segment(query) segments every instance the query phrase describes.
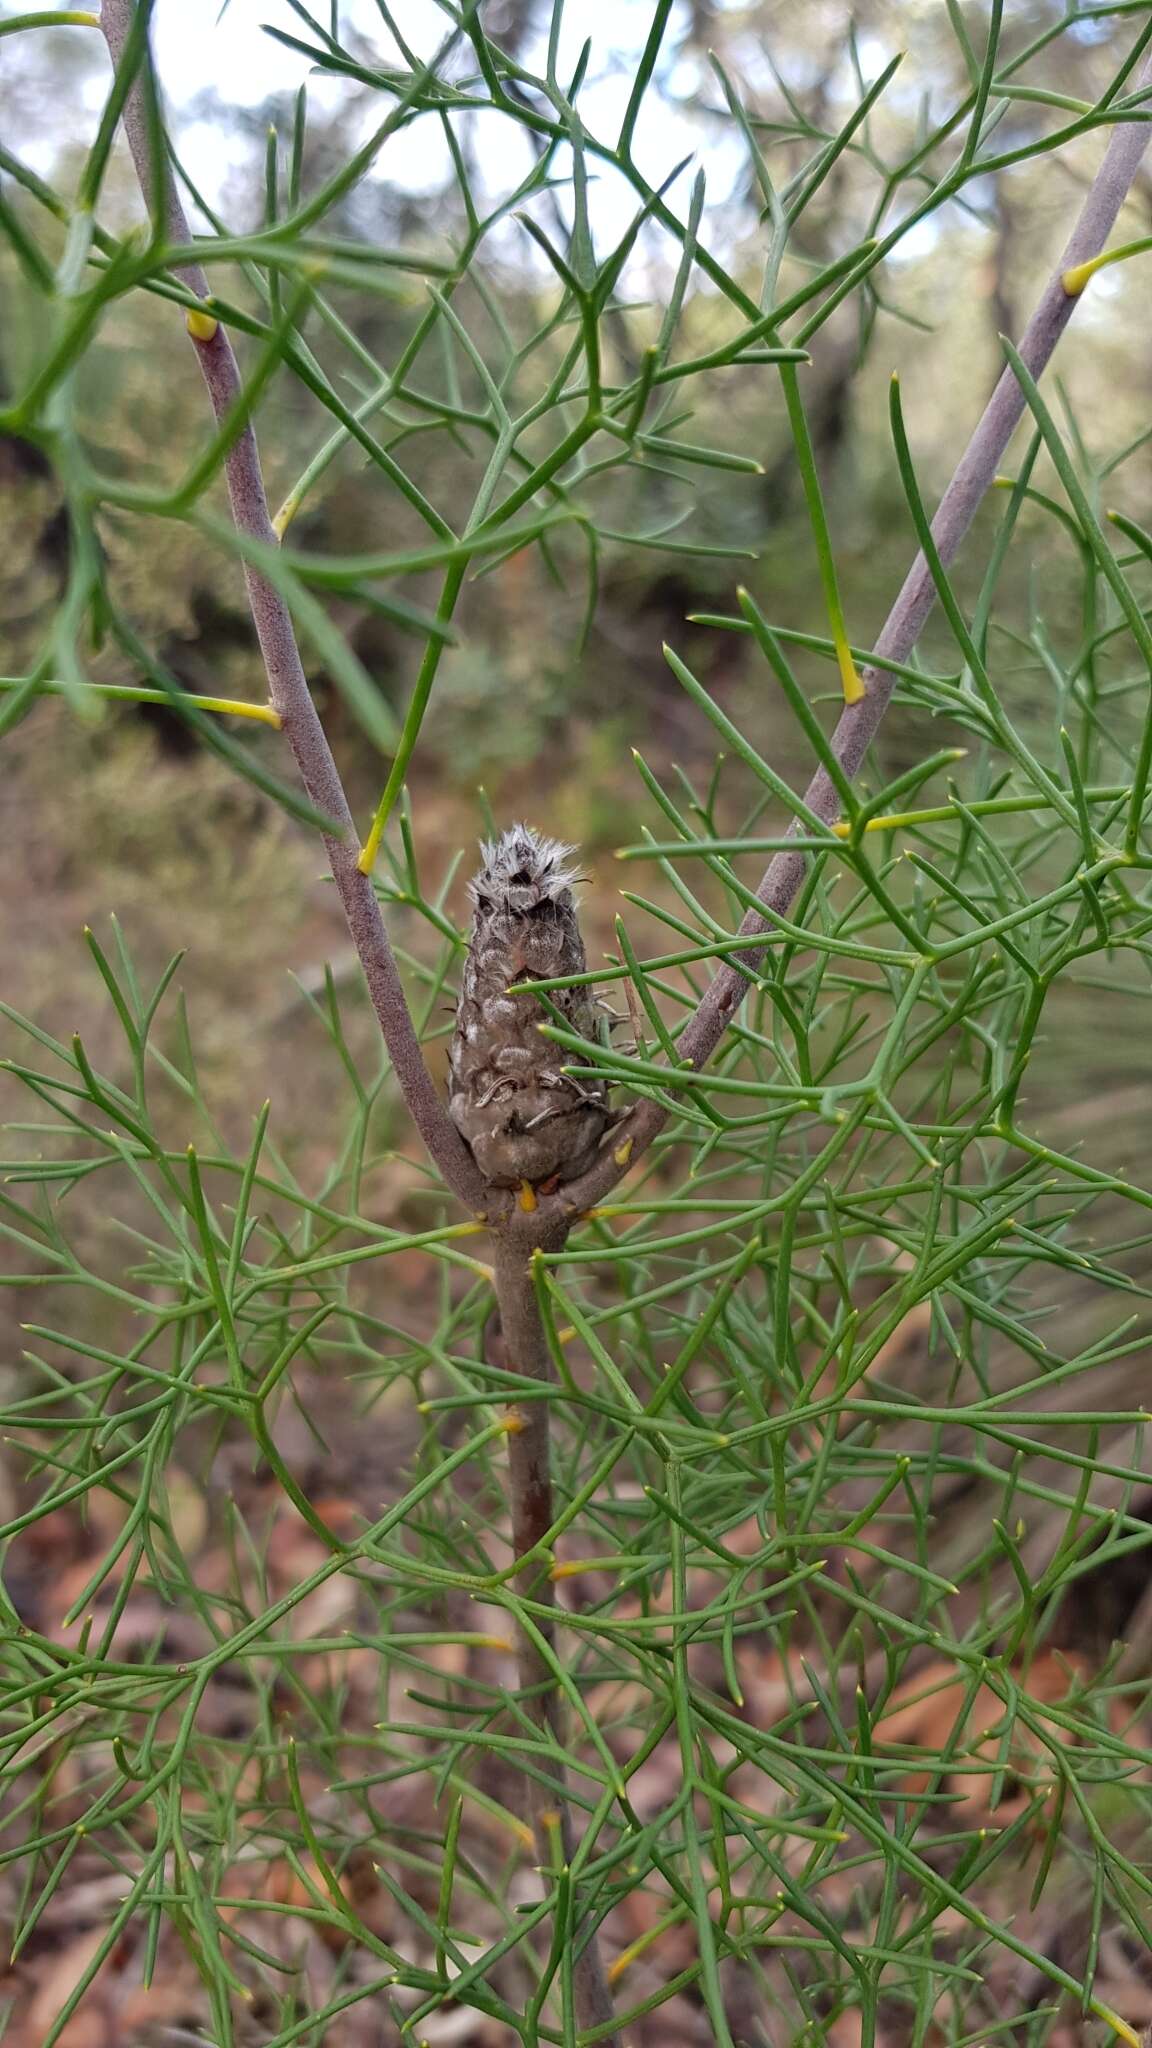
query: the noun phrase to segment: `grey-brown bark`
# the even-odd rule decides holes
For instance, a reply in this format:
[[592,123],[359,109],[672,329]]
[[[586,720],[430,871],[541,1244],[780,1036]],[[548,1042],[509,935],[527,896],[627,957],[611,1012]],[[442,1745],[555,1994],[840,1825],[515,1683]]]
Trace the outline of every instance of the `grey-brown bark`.
[[[555,1517],[547,1401],[532,1399],[517,1409],[508,1440],[510,1497],[515,1555],[526,1560],[518,1579],[519,1589],[537,1604],[556,1605],[548,1555],[541,1549]],[[554,1377],[533,1283],[530,1251],[503,1240],[496,1245],[496,1286],[505,1359],[508,1368],[540,1382]],[[541,1731],[552,1731],[564,1747],[564,1701],[549,1664],[534,1637],[520,1630],[519,1663],[525,1709]],[[576,1842],[563,1776],[554,1779],[555,1791],[531,1777],[525,1782],[539,1859],[545,1869],[555,1855],[553,1837],[558,1835],[563,1860],[570,1861]],[[582,2029],[603,2025],[612,2020],[613,2008],[596,1941],[578,1933],[579,1951],[575,1960],[574,1991]],[[550,1649],[555,1639],[552,1622],[536,1620],[536,1630]],[[600,2036],[607,2048],[614,2048],[615,2035]]]
[[[253,564],[245,560],[244,572],[250,609],[266,673],[270,695],[310,799],[337,828],[324,839],[330,867],[387,1048],[408,1109],[444,1179],[463,1203],[474,1210],[483,1207],[485,1188],[481,1174],[447,1114],[424,1061],[372,882],[357,866],[358,843],[344,788],[307,684],[290,612],[283,597]],[[233,522],[239,532],[272,549],[278,545],[270,516],[255,433],[250,421],[233,441],[224,464]],[[227,419],[243,394],[239,369],[227,328],[212,321],[211,331],[193,341],[217,422]],[[143,194],[154,191],[150,128],[138,80],[129,94],[122,120]],[[132,0],[103,0],[100,22],[114,64],[122,63],[136,11]],[[187,247],[193,238],[170,172],[164,172],[164,229],[174,245]],[[210,296],[202,267],[189,263],[174,273],[201,300]]]

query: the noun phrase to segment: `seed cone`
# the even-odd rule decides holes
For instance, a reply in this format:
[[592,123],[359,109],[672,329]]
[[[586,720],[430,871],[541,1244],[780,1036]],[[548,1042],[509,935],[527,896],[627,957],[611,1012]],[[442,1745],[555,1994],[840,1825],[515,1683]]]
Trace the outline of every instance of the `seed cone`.
[[[483,865],[470,886],[474,915],[450,1055],[449,1113],[486,1177],[495,1185],[514,1186],[575,1179],[590,1163],[611,1120],[606,1084],[590,1066],[585,1079],[564,1074],[562,1068],[585,1064],[579,1056],[548,1041],[537,1028],[548,1016],[537,997],[507,993],[516,982],[584,972],[587,964],[577,920],[568,848],[519,824],[482,849]],[[595,1034],[597,1004],[590,986],[552,991],[549,999],[572,1031],[590,1040]]]

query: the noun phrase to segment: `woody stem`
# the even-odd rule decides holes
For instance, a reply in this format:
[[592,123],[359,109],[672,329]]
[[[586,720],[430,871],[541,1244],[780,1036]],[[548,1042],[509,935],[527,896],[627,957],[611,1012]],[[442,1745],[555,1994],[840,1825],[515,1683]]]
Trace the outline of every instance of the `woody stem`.
[[[508,1469],[514,1550],[523,1563],[517,1579],[518,1590],[539,1606],[556,1607],[547,1540],[555,1519],[551,1463],[550,1402],[543,1398],[524,1402],[508,1435]],[[508,1368],[539,1382],[552,1382],[554,1373],[532,1274],[532,1249],[502,1234],[495,1240],[495,1287]],[[531,1633],[521,1625],[518,1630],[520,1684],[525,1711],[554,1748],[564,1746],[564,1704],[555,1669],[555,1624],[536,1616]],[[564,1864],[569,1865],[576,1843],[563,1767],[550,1762],[551,1785],[542,1784],[534,1775],[526,1778],[526,1796],[540,1863],[546,1870],[554,1865],[557,1835]],[[582,1931],[577,1921],[573,1983],[577,2025],[582,2032],[611,2022],[613,2008],[594,1927]],[[559,1250],[567,1231],[553,1233],[544,1249]],[[616,2048],[616,2035],[600,2035],[604,2048]]]
[[[1019,357],[1036,380],[1047,365],[1079,301],[1064,280],[1100,253],[1123,205],[1150,141],[1147,122],[1119,120],[1072,232],[1020,341]],[[946,570],[957,556],[980,502],[991,487],[1025,407],[1025,393],[1011,368],[1006,366],[941,499],[932,527],[936,550]],[[656,1101],[639,1103],[620,1128],[617,1147],[606,1149],[591,1168],[563,1189],[563,1210],[571,1216],[602,1201],[663,1129],[668,1112]],[[677,1044],[678,1055],[700,1069],[714,1055],[747,989],[748,955],[742,955],[719,967]],[[890,705],[895,685],[893,672],[871,666],[863,671],[864,696],[844,708],[832,738],[832,748],[843,774],[854,779]],[[917,555],[874,647],[878,657],[897,664],[908,661],[937,599],[936,582],[922,552]],[[749,911],[739,929],[753,941],[772,936],[773,918],[785,916],[799,890],[808,865],[804,852],[784,850],[774,855],[756,891],[764,912]],[[804,793],[805,808],[829,825],[839,820],[840,794],[821,765]],[[1144,87],[1152,74],[1152,58],[1140,73]]]
[[[371,878],[359,870],[357,838],[344,788],[306,681],[291,614],[281,593],[249,560],[243,567],[249,606],[266,674],[269,693],[309,798],[336,827],[324,840],[332,875],[400,1089],[425,1145],[450,1188],[473,1211],[484,1207],[485,1184],[469,1151],[450,1120],[426,1066]],[[256,437],[250,420],[234,439],[224,463],[233,522],[238,532],[272,549],[279,545],[270,517]],[[217,422],[229,419],[243,392],[233,345],[223,324],[216,322],[207,337],[193,342]],[[137,77],[127,97],[122,120],[141,188],[146,197],[155,189],[151,130]],[[122,63],[136,11],[134,0],[103,0],[99,22],[114,64]],[[164,230],[173,244],[187,246],[193,239],[170,170],[164,167]],[[201,299],[209,297],[202,266],[188,263],[175,273]]]

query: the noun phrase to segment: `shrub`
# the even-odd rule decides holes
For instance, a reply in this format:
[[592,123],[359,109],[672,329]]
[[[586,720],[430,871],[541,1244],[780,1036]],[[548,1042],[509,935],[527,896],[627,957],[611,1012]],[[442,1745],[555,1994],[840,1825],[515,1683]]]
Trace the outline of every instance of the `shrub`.
[[[7,1067],[37,1106],[15,1129],[1,1213],[19,1284],[48,1290],[4,1421],[32,1496],[8,1518],[3,1740],[18,1957],[84,1876],[112,1900],[41,2031],[52,2048],[90,1998],[125,1999],[190,1957],[201,1988],[172,2038],[352,2042],[357,2013],[403,2040],[615,2041],[628,2031],[741,2041],[1053,2039],[1069,2013],[1136,2040],[1097,1982],[1105,1939],[1145,1940],[1147,1781],[1142,1669],[1068,1649],[1060,1621],[1085,1578],[1145,1549],[1143,1412],[1114,1405],[1115,1367],[1144,1340],[1109,1298],[1131,1294],[1148,1188],[1032,1123],[1021,1089],[1041,1046],[1057,1078],[1068,990],[1117,1015],[1146,990],[1151,638],[1141,591],[1152,540],[1124,517],[1120,553],[1097,512],[1097,478],[1038,386],[1144,154],[1143,24],[1093,104],[1045,89],[1044,53],[1086,17],[1063,16],[1008,55],[997,5],[981,51],[951,12],[970,81],[949,114],[890,162],[872,136],[896,63],[865,87],[841,127],[764,135],[722,69],[716,83],[763,202],[761,279],[708,253],[702,173],[685,208],[640,173],[632,146],[672,13],[661,0],[614,140],[581,117],[587,48],[564,74],[561,4],[536,75],[466,5],[433,55],[380,59],[297,8],[308,62],[373,88],[388,111],[357,153],[309,188],[306,96],[270,157],[267,220],[249,234],[189,233],[148,57],[149,7],[104,0],[115,79],[72,201],[7,156],[3,223],[45,343],[4,423],[51,461],[69,506],[68,584],[47,645],[5,694],[9,725],[43,697],[160,699],[323,844],[385,1045],[369,1079],[331,973],[314,994],[346,1112],[319,1172],[281,1156],[267,1104],[238,1148],[214,1124],[188,1036],[167,1027],[175,962],[149,986],[122,935],[87,941],[123,1044],[106,1064],[7,1010],[25,1045]],[[670,787],[639,761],[656,828],[620,855],[658,871],[606,969],[518,983],[568,1079],[597,1066],[620,1112],[592,1166],[516,1188],[486,1184],[427,1064],[462,964],[450,862],[426,855],[404,785],[466,578],[536,546],[565,580],[613,545],[650,544],[611,525],[617,473],[638,463],[740,477],[756,459],[684,438],[686,393],[729,370],[787,417],[827,615],[785,633],[742,588],[713,629],[747,635],[816,768],[801,799],[670,648],[669,671],[724,747],[710,782]],[[879,267],[904,234],[1020,160],[1052,161],[1111,131],[1069,244],[929,526],[896,385],[890,439],[917,559],[872,656],[850,643],[803,387],[809,345],[847,299],[874,317]],[[189,697],[120,602],[100,534],[142,519],[185,521],[242,561],[269,701]],[[148,295],[183,314],[217,419],[202,450],[162,449],[159,482],[114,476],[83,429],[76,383],[100,320]],[[455,162],[467,231],[450,250],[382,249],[329,228],[396,131],[437,123]],[[414,545],[343,560],[292,545],[291,520],[336,452],[354,442],[412,513]],[[385,1499],[376,1515],[305,1482],[289,1425],[335,1373],[355,1375]],[[362,845],[303,674],[299,632],[390,766]],[[250,419],[295,384],[332,416],[315,458],[271,521]],[[421,643],[418,680],[399,726],[324,606],[351,591]],[[22,1619],[27,1549],[78,1503],[100,1542],[57,1630]],[[546,325],[514,336],[479,254],[515,210],[558,280]],[[812,268],[795,254],[799,227],[841,166],[881,187],[873,231]],[[370,359],[331,299],[347,287],[410,299],[417,278],[428,292],[393,368]],[[971,604],[956,594],[951,566],[1022,417],[1029,429]],[[482,211],[471,123],[508,123],[529,145],[523,182]],[[472,504],[437,507],[421,487],[417,427],[464,442]],[[122,119],[150,213],[144,231],[101,225],[101,193]],[[1040,533],[1044,552],[1027,654],[996,610],[1006,563]],[[679,252],[660,319],[625,309],[629,256],[656,232]],[[948,740],[887,781],[871,744],[891,704]],[[602,166],[632,191],[636,212],[614,249],[595,246],[589,181]],[[573,1031],[571,990],[593,981],[624,1000],[634,1039]],[[699,278],[723,307],[724,338],[682,354],[681,317]],[[1062,653],[1043,624],[1074,578],[1082,628]],[[328,361],[338,344],[374,382],[354,408]],[[1040,663],[1050,691],[1041,716],[1019,717],[1016,684]],[[242,716],[282,733],[279,760],[230,736]],[[395,1146],[401,1100],[432,1161],[417,1170]],[[973,1505],[942,1551],[939,1502],[966,1488]],[[951,641],[933,661],[916,651],[935,604]],[[396,586],[429,570],[442,579],[431,609]],[[832,679],[837,721],[794,662]],[[116,652],[116,681],[91,679],[98,642]],[[208,1570],[202,1494],[222,1521]],[[643,338],[626,374],[612,334]],[[211,508],[222,471],[233,522]]]

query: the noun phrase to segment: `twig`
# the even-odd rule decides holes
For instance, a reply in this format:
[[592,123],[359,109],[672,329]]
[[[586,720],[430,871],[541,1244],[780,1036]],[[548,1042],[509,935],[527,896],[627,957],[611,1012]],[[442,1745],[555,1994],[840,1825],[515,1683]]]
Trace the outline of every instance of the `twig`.
[[[1102,251],[1150,142],[1147,124],[1117,125],[1070,238],[1027,327],[1018,353],[1035,379],[1047,365],[1076,305],[1076,297],[1065,288],[1064,275]],[[1005,368],[939,505],[931,530],[945,568],[955,559],[981,500],[992,484],[1025,406],[1024,394],[1012,370]],[[541,1206],[540,1227],[548,1227],[548,1208],[558,1206],[571,1217],[604,1199],[649,1147],[666,1122],[667,1111],[652,1101],[640,1102],[616,1129],[611,1145],[587,1172]],[[735,960],[719,968],[677,1044],[679,1056],[699,1068],[711,1060],[756,968]],[[855,777],[890,704],[896,677],[871,666],[864,671],[865,695],[841,714],[831,744],[846,776]],[[875,656],[898,663],[907,662],[936,601],[936,587],[922,552],[916,558],[877,641]],[[751,939],[772,931],[772,916],[783,916],[798,892],[808,861],[802,852],[778,851],[756,889],[767,915],[748,912],[739,929]],[[831,826],[839,818],[841,805],[831,778],[821,766],[803,795],[806,807]],[[1152,78],[1152,60],[1142,71],[1141,84]]]
[[[515,1555],[528,1561],[519,1574],[520,1588],[538,1603],[555,1604],[555,1589],[539,1547],[554,1521],[548,1401],[525,1402],[508,1437],[509,1483]],[[500,1236],[495,1247],[496,1290],[507,1363],[512,1370],[540,1381],[554,1377],[532,1277],[529,1251]],[[564,1748],[564,1708],[555,1676],[537,1642],[522,1629],[519,1636],[519,1670],[525,1709],[543,1734],[552,1734],[557,1747]],[[569,1865],[576,1842],[563,1781],[563,1766],[556,1763],[551,1774],[560,1781],[557,1793],[528,1778],[528,1798],[539,1859],[545,1871],[552,1864],[557,1834],[564,1863]],[[589,1934],[574,1963],[573,1986],[578,2022],[581,2032],[612,2021],[613,2007],[594,1932]],[[540,1638],[551,1648],[553,1633],[550,1623],[537,1623]],[[568,1232],[566,1226],[555,1232],[551,1248],[559,1248]],[[604,2048],[615,2048],[615,2035],[601,2035]]]
[[[473,1211],[485,1209],[485,1184],[469,1151],[450,1120],[425,1063],[371,879],[357,867],[358,845],[346,794],[307,685],[290,613],[282,596],[251,563],[243,563],[250,608],[268,680],[269,694],[313,805],[342,828],[338,836],[324,836],[329,863],[396,1077],[409,1111],[438,1170],[457,1197]],[[226,458],[225,472],[234,524],[240,532],[271,548],[276,547],[254,431],[250,421],[236,438]],[[189,326],[217,421],[229,417],[242,391],[239,370],[229,335],[212,316],[192,314]],[[122,120],[143,194],[155,190],[151,132],[138,78],[128,96]],[[136,11],[134,0],[103,0],[99,22],[114,64],[120,65]],[[164,167],[165,231],[173,244],[186,247],[193,238],[169,168]],[[207,280],[199,264],[182,265],[174,274],[199,298],[209,299]]]

